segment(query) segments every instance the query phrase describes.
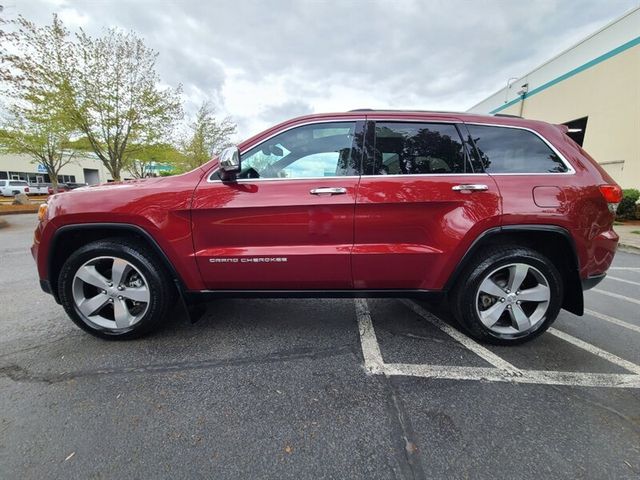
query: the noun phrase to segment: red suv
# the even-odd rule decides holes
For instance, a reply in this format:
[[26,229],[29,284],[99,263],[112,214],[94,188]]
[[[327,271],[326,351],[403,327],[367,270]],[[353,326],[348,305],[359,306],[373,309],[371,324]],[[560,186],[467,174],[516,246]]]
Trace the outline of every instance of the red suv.
[[615,207],[621,198],[621,189],[586,152],[566,135],[566,127],[512,117],[433,112],[360,110],[345,113],[312,115],[293,119],[262,132],[191,172],[178,176],[104,185],[52,196],[41,209],[32,252],[36,260],[43,290],[54,295],[77,325],[98,337],[118,339],[136,337],[159,326],[177,300],[186,307],[202,297],[352,297],[363,296],[448,298],[455,317],[471,336],[484,341],[513,344],[534,338],[550,326],[562,308],[581,316],[583,312],[583,290],[600,282],[612,261],[619,238],[612,229]]

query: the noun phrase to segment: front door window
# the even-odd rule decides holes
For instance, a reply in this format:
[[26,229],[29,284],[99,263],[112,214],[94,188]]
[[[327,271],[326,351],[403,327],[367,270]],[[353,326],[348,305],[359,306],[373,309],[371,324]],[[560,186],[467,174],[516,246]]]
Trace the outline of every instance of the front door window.
[[242,154],[242,170],[237,177],[241,179],[279,179],[283,178],[292,179],[344,176],[357,175],[359,160],[352,146],[355,133],[356,122],[339,122],[337,123],[325,123],[302,126],[283,132]]

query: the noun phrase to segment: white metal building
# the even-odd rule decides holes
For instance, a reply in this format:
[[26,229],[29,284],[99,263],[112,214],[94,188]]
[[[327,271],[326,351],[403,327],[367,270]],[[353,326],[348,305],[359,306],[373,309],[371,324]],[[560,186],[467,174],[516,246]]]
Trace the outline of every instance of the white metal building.
[[[84,153],[82,154],[76,154],[71,162],[62,168],[59,174],[59,182],[66,183],[66,182],[94,184],[106,182],[112,179],[108,171],[97,157]],[[15,154],[0,154],[0,179],[24,180],[30,183],[51,183],[51,179],[42,165],[34,161],[33,158],[27,155]]]
[[570,126],[572,137],[588,151],[623,188],[640,188],[640,6],[594,33],[577,44],[556,56],[520,78],[505,80],[506,86],[486,99],[470,108],[469,112],[511,114]]

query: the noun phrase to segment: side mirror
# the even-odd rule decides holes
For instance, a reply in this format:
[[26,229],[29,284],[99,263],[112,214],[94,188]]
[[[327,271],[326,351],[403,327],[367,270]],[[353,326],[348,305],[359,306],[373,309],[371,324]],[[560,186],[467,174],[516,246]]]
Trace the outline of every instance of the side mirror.
[[235,178],[235,174],[240,172],[241,166],[240,153],[237,147],[233,146],[225,149],[220,155],[219,161],[220,171],[220,176],[223,181],[227,180],[231,180]]

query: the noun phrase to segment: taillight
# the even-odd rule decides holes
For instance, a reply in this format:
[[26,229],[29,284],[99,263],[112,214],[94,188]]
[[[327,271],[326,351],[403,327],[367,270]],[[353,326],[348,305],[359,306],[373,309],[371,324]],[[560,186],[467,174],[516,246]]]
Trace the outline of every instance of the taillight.
[[623,196],[621,187],[616,184],[606,184],[599,186],[599,190],[607,203],[610,212],[615,213],[618,206]]
[[25,187],[24,189],[25,193],[28,193],[29,191],[29,187]]

